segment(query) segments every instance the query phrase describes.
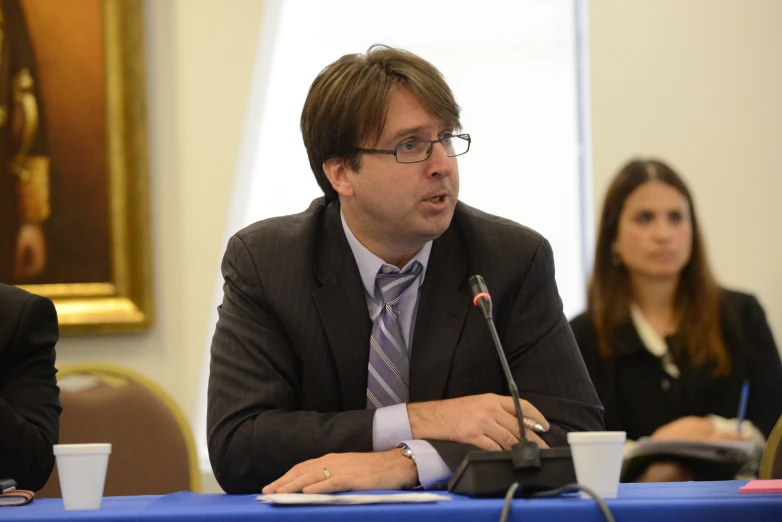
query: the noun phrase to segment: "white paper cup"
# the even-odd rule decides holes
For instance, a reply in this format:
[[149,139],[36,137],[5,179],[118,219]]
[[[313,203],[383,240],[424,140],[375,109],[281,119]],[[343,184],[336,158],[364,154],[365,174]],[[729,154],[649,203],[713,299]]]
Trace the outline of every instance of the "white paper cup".
[[[589,487],[603,498],[616,498],[618,491],[618,487],[622,463],[622,451],[626,436],[626,432],[568,432],[567,437],[570,446],[578,484]],[[581,492],[581,498],[591,498],[588,494]]]
[[103,494],[108,462],[112,447],[110,443],[98,443],[94,444],[58,444],[53,446],[57,464],[61,490],[65,510],[95,510],[100,508]]

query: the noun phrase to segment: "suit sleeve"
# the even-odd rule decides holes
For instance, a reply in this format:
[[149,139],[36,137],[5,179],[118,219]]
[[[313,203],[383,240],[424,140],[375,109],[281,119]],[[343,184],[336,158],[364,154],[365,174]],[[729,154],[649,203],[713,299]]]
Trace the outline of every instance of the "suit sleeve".
[[[549,421],[551,428],[542,438],[550,447],[567,446],[567,431],[604,431],[603,409],[590,378],[570,327],[564,315],[554,276],[553,254],[548,241],[542,240],[514,298],[509,315],[496,318],[499,332],[512,372],[522,398],[533,404]],[[468,451],[478,449],[472,446],[442,441],[430,441],[450,468],[455,470]]]
[[749,375],[751,386],[747,417],[763,434],[767,438],[782,412],[782,364],[780,360],[780,355],[761,304],[752,296],[744,312],[743,327],[750,342],[749,349]]
[[548,241],[542,239],[519,291],[513,309],[513,314],[502,334],[510,366],[522,398],[536,406],[551,424],[551,429],[541,437],[552,447],[567,445],[566,433],[572,431],[604,431],[603,409],[585,365],[571,329],[563,312],[554,276],[553,252]]
[[53,445],[57,443],[61,408],[56,380],[55,357],[55,345],[59,336],[56,312],[51,301],[34,295],[24,306],[10,348],[11,367],[0,386],[0,477],[15,479],[18,489],[40,490],[50,476],[54,464]]
[[328,413],[301,411],[301,366],[284,326],[274,313],[265,295],[253,261],[243,242],[236,236],[230,240],[223,262],[224,295],[212,344],[207,416],[208,444],[211,463],[218,482],[227,493],[256,493],[300,462],[335,452],[371,452],[373,448],[372,428],[374,412],[369,410]]

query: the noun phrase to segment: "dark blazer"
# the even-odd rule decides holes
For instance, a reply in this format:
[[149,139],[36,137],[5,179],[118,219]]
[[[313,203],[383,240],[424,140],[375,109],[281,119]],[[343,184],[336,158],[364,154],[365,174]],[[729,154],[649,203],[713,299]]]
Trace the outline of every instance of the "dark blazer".
[[[257,222],[231,238],[223,261],[224,295],[212,344],[207,423],[210,458],[218,483],[229,493],[256,492],[300,462],[334,452],[371,452],[374,411],[365,407],[371,324],[359,272],[341,224],[338,201],[327,205],[321,197],[304,213]],[[552,252],[548,242],[532,230],[458,203],[451,226],[433,243],[416,319],[410,373],[410,403],[488,393],[509,394],[484,318],[472,307],[467,278],[481,273],[493,295],[496,324],[522,397],[534,404],[553,425],[545,439],[551,445],[566,445],[566,431],[603,429],[602,411],[565,317],[555,283]],[[448,466],[454,469],[472,446],[431,441]]]
[[19,489],[40,490],[50,476],[54,463],[53,446],[58,440],[59,417],[61,412],[55,365],[55,345],[58,339],[58,327],[56,311],[51,301],[14,287],[0,283],[0,478],[11,478],[16,481]]
[[736,418],[742,382],[747,378],[751,382],[747,417],[767,437],[782,412],[782,363],[762,308],[754,296],[732,291],[724,291],[721,312],[723,338],[732,360],[733,370],[729,377],[715,378],[710,374],[713,367],[694,368],[684,353],[677,352],[674,338],[666,339],[681,373],[679,380],[672,379],[664,372],[658,359],[646,350],[632,322],[617,331],[611,343],[614,358],[604,359],[598,355],[595,327],[588,315],[582,314],[570,322],[594,385],[605,408],[605,422],[608,430],[622,430],[627,432],[628,440],[650,435],[659,427],[678,418],[690,415],[701,416],[713,414],[728,418]]

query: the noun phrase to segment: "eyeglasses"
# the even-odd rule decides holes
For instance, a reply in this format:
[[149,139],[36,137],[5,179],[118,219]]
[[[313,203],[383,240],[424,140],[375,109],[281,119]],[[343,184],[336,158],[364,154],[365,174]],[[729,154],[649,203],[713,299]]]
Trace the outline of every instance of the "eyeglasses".
[[406,142],[402,143],[392,150],[373,149],[355,148],[356,152],[375,154],[386,154],[395,156],[397,162],[403,164],[408,164],[426,161],[431,154],[435,143],[440,143],[445,151],[447,157],[453,157],[462,155],[468,152],[471,144],[471,138],[469,134],[462,134],[458,135],[447,135],[437,140],[427,140]]

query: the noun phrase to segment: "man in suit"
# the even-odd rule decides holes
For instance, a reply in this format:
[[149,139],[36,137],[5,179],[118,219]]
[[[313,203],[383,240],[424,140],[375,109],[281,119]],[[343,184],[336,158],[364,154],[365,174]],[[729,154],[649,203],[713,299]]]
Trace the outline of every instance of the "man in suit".
[[0,478],[10,478],[15,480],[19,489],[40,490],[48,480],[54,464],[53,445],[58,442],[59,417],[62,409],[59,399],[59,390],[56,382],[55,347],[59,335],[56,311],[50,300],[11,286],[0,283]]
[[231,237],[223,262],[224,296],[213,340],[207,418],[210,458],[217,479],[226,492],[330,492],[348,490],[443,486],[469,449],[507,449],[521,438],[513,404],[484,319],[472,306],[468,278],[481,273],[492,292],[496,324],[521,394],[524,413],[542,425],[542,433],[526,432],[542,446],[566,444],[566,431],[603,429],[602,410],[564,315],[555,284],[552,251],[547,241],[534,231],[459,203],[458,156],[469,151],[470,135],[459,134],[459,109],[447,84],[433,65],[408,52],[375,45],[364,55],[346,55],[322,71],[312,84],[300,120],[311,167],[325,195],[300,214],[257,222]]

